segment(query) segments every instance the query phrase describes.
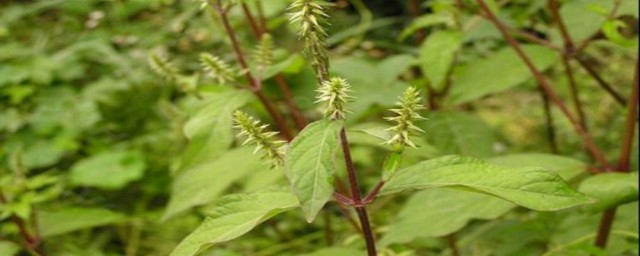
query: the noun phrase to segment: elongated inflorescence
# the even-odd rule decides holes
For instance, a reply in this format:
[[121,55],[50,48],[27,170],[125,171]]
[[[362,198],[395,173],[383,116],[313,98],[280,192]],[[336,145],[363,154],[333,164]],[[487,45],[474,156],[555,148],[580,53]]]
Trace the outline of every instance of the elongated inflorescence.
[[394,123],[396,125],[386,130],[391,132],[392,136],[386,143],[392,145],[395,151],[402,151],[406,146],[415,147],[417,146],[410,140],[409,136],[414,132],[424,132],[423,130],[417,127],[414,123],[415,121],[425,119],[418,112],[418,110],[422,109],[420,94],[418,90],[413,87],[408,87],[400,98],[400,101],[397,103],[398,107],[390,110],[396,114],[396,116],[390,117],[386,117],[385,119]]
[[262,158],[270,160],[272,163],[273,167],[282,166],[284,165],[284,149],[285,141],[277,140],[275,137],[278,133],[265,130],[269,126],[266,124],[262,124],[257,120],[245,113],[237,109],[234,114],[234,127],[240,130],[239,136],[246,137],[242,145],[250,144],[254,144],[256,147],[253,153],[262,152],[263,154]]
[[275,47],[272,36],[269,34],[263,34],[260,39],[260,43],[257,46],[254,52],[253,56],[255,61],[260,69],[263,69],[273,64],[274,54],[273,52]]
[[324,81],[328,78],[329,62],[327,49],[328,47],[326,42],[328,35],[322,26],[327,24],[328,15],[324,11],[324,7],[328,4],[322,1],[306,0],[296,0],[289,8],[291,15],[290,21],[294,23],[299,23],[300,27],[299,32],[299,37],[304,40],[304,53],[311,59],[311,63],[320,81]]
[[341,120],[345,119],[347,111],[345,106],[352,97],[348,94],[351,92],[349,83],[345,79],[338,77],[334,77],[329,80],[323,82],[317,91],[318,93],[316,102],[324,103],[324,113],[325,117],[331,120]]
[[166,59],[154,53],[151,53],[148,58],[148,62],[150,66],[157,74],[161,76],[167,80],[172,82],[177,80],[178,75],[178,71],[176,67],[172,63]]
[[225,84],[235,82],[236,77],[238,74],[230,65],[223,60],[216,56],[206,53],[202,53],[200,56],[200,61],[203,68],[208,75],[219,82],[221,84]]

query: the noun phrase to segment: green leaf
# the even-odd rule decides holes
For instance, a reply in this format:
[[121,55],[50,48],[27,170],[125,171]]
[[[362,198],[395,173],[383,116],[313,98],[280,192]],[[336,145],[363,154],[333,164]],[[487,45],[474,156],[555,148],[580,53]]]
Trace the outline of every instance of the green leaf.
[[422,45],[420,49],[420,62],[423,73],[433,88],[439,91],[443,89],[446,76],[454,60],[455,54],[462,45],[462,33],[457,31],[445,30],[434,32],[429,36]]
[[216,199],[230,186],[248,173],[256,171],[262,168],[268,169],[268,166],[262,165],[259,157],[252,153],[251,149],[246,147],[231,150],[218,157],[194,166],[182,172],[175,178],[168,206],[164,215],[163,219],[167,219],[190,208],[212,202]]
[[335,156],[338,149],[338,132],[343,126],[342,122],[325,120],[321,120],[310,124],[302,131],[295,138],[288,147],[285,159],[285,173],[291,185],[292,190],[298,199],[300,203],[306,219],[308,222],[312,222],[317,214],[331,197],[334,190],[333,180],[335,168]]
[[477,157],[486,157],[494,155],[493,145],[496,140],[491,130],[485,122],[479,117],[463,112],[433,112],[426,116],[429,119],[421,123],[421,128],[426,131],[425,136],[427,141],[437,148],[443,154],[458,154]]
[[180,168],[183,169],[189,168],[208,160],[214,157],[230,147],[233,141],[232,124],[232,112],[246,104],[252,97],[250,93],[244,91],[234,90],[230,90],[209,95],[205,95],[205,100],[202,106],[187,122],[184,127],[184,133],[190,140],[189,144],[181,158]]
[[91,208],[69,207],[56,210],[42,210],[38,211],[38,225],[40,233],[43,237],[48,237],[62,234],[78,230],[87,229],[94,227],[103,226],[124,221],[127,216],[101,208]]
[[639,192],[638,179],[638,175],[637,171],[632,173],[605,173],[592,176],[586,179],[580,184],[579,191],[595,199],[597,203],[590,205],[586,208],[593,210],[603,210],[623,204],[638,201]]
[[[510,47],[505,47],[487,58],[474,61],[465,66],[465,67],[455,74],[455,79],[451,91],[451,99],[453,103],[458,104],[466,103],[488,95],[509,89],[532,78],[530,71],[523,62]],[[523,45],[522,47],[525,53],[539,70],[544,71],[553,65],[557,59],[557,54],[552,50],[541,46],[531,45]]]
[[441,24],[452,25],[456,22],[451,12],[446,12],[444,13],[436,13],[423,15],[415,19],[402,31],[398,37],[398,41],[404,41],[408,37],[412,35],[417,31],[421,29]]
[[142,178],[146,165],[143,155],[139,152],[135,151],[111,151],[98,154],[82,160],[73,165],[71,169],[71,182],[75,185],[93,187],[112,190],[113,189],[119,189],[125,186],[129,183]]
[[637,38],[627,38],[620,33],[619,29],[627,27],[623,21],[619,20],[609,20],[604,23],[602,27],[602,31],[605,36],[611,41],[616,44],[623,47],[632,48],[637,48],[638,44]]
[[[574,42],[579,42],[586,39],[598,31],[602,25],[606,20],[607,13],[612,9],[614,1],[588,0],[577,0],[573,1],[568,1],[560,7],[559,13],[562,17],[568,32]],[[627,1],[631,3],[635,1]],[[559,36],[558,41],[561,39]]]
[[563,180],[557,174],[537,168],[508,168],[491,165],[478,159],[458,156],[447,156],[422,162],[398,171],[395,176],[383,187],[381,194],[390,194],[409,189],[425,189],[445,187],[458,188],[491,195],[534,210],[543,211],[553,211],[591,202],[589,198],[575,191]]
[[372,63],[364,59],[356,58],[348,58],[340,59],[332,63],[332,71],[348,80],[352,87],[352,96],[358,100],[351,101],[347,106],[347,109],[353,112],[350,116],[354,120],[365,114],[366,110],[373,105],[379,105],[385,107],[390,107],[394,105],[398,98],[406,88],[406,84],[398,79],[398,76],[415,64],[416,59],[409,55],[395,55],[377,63]]
[[170,255],[173,256],[186,256],[195,255],[203,251],[214,244],[228,241],[238,237],[248,232],[261,223],[274,216],[285,211],[295,208],[298,204],[295,196],[288,191],[280,190],[267,190],[249,194],[245,194],[233,195],[222,198],[217,204],[217,206],[198,228],[183,240],[179,244]]
[[19,251],[20,253],[21,247],[19,244],[10,242],[8,241],[0,241],[0,255],[10,256],[17,255]]
[[502,215],[515,207],[515,205],[500,199],[487,195],[476,193],[469,193],[465,191],[444,188],[446,189],[438,189],[422,191],[415,194],[404,204],[404,207],[397,216],[391,223],[384,237],[379,241],[383,247],[393,244],[410,242],[417,238],[424,237],[439,237],[447,235],[457,231],[466,226],[468,222],[474,219],[494,219]]
[[533,167],[539,167],[557,173],[563,180],[570,180],[587,170],[587,164],[581,161],[571,158],[563,156],[541,153],[520,153],[494,157],[486,160],[489,163],[510,168]]

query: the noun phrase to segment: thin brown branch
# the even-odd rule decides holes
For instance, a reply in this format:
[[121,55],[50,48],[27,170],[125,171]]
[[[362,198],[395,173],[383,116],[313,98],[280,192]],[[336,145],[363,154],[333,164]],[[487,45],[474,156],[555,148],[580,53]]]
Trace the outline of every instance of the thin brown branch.
[[520,45],[509,33],[505,25],[497,19],[497,18],[483,0],[476,0],[487,16],[487,17],[498,29],[509,44],[526,65],[537,81],[549,98],[561,111],[566,117],[572,125],[577,134],[580,136],[587,147],[596,160],[601,164],[604,169],[610,170],[611,168],[604,155],[595,143],[590,134],[581,126],[579,122],[568,109],[542,74],[533,64],[530,58],[525,54]]
[[554,154],[558,153],[558,148],[556,140],[556,134],[555,127],[553,121],[553,117],[549,100],[548,96],[544,92],[539,86],[542,100],[543,100],[543,108],[545,117],[545,121],[547,140],[550,148],[550,152]]
[[455,234],[456,233],[453,233],[447,236],[447,242],[451,251],[451,255],[454,256],[458,256],[460,255],[459,250],[457,244],[457,240]]
[[557,1],[558,0],[549,0],[549,7],[551,11],[551,15],[554,22],[558,27],[559,29],[564,42],[566,52],[569,53],[573,52],[574,48],[574,44],[572,39],[567,29],[563,20],[560,15],[559,10],[559,5]]
[[626,101],[622,95],[618,92],[607,82],[603,79],[600,75],[587,61],[583,55],[579,55],[574,58],[580,65],[580,66],[584,68],[590,76],[596,80],[599,86],[603,89],[621,105],[626,107]]
[[[408,3],[408,10],[411,15],[415,18],[419,17],[421,14],[420,5],[419,0],[410,0]],[[421,42],[425,40],[426,34],[424,29],[420,29],[415,32],[416,41],[420,43]]]
[[358,206],[354,207],[359,218],[362,229],[365,239],[367,250],[369,256],[376,256],[376,252],[375,239],[371,228],[370,223],[366,209],[366,205],[362,205],[362,200],[355,168],[351,158],[349,144],[344,126],[340,131],[340,140],[343,153],[351,190],[352,198]]
[[[629,101],[630,103],[626,117],[626,122],[621,145],[622,145],[621,153],[618,162],[617,171],[622,172],[630,172],[630,160],[633,141],[635,134],[636,119],[638,115],[638,97],[639,71],[638,60],[636,60],[632,89]],[[605,248],[606,246],[613,222],[615,218],[616,208],[613,208],[608,210],[602,215],[595,242],[596,247]]]
[[[31,234],[28,229],[27,225],[23,219],[13,214],[11,216],[11,220],[18,228],[21,237],[22,237],[25,248],[34,254],[40,256],[46,256],[46,252],[44,250],[42,246],[42,241],[38,233]],[[0,204],[7,204],[8,202],[4,194],[0,189]]]
[[572,68],[569,62],[569,57],[563,54],[562,60],[565,71],[568,81],[569,88],[572,101],[574,105],[575,110],[577,114],[578,121],[585,130],[588,131],[586,116],[579,96],[579,92]]
[[638,116],[638,100],[639,88],[638,60],[636,60],[635,72],[632,87],[628,108],[626,119],[625,128],[621,143],[622,147],[618,162],[618,171],[626,172],[630,171],[630,162],[632,147],[634,139],[635,133],[636,119]]
[[[294,97],[290,89],[290,87],[281,73],[277,73],[275,77],[276,83],[279,89],[283,94],[286,103],[290,111],[294,121],[298,130],[302,130],[308,123],[306,119],[301,113],[300,109],[295,101]],[[259,40],[265,32],[267,28],[261,29],[259,25],[246,4],[242,4],[243,12],[249,23],[252,31],[254,35]]]
[[237,60],[245,73],[246,80],[251,84],[250,88],[253,94],[257,97],[275,122],[280,132],[287,141],[291,141],[293,137],[284,119],[273,103],[261,90],[261,81],[256,79],[249,70],[249,68],[239,44],[234,31],[229,22],[225,9],[223,9],[222,5],[218,0],[217,4],[210,3],[211,7],[216,10],[222,21],[225,30],[231,42],[232,47]]

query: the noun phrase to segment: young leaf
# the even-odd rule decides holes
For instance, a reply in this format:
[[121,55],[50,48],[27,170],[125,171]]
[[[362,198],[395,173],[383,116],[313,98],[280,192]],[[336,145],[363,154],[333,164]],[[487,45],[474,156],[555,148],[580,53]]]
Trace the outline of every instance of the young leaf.
[[181,172],[175,179],[172,189],[170,200],[163,219],[167,219],[190,208],[211,202],[220,196],[222,192],[236,181],[250,172],[263,168],[267,169],[269,167],[262,165],[258,156],[252,154],[252,148],[244,147],[228,151],[219,157],[212,160],[201,163]]
[[289,146],[285,159],[285,173],[290,182],[293,191],[300,203],[306,219],[308,222],[312,222],[317,214],[331,197],[334,189],[333,180],[333,176],[335,168],[334,158],[338,147],[338,132],[342,126],[342,122],[325,120],[321,120],[310,124],[293,140]]
[[122,188],[131,182],[142,178],[144,172],[146,168],[146,164],[141,153],[136,151],[111,151],[109,152],[101,153],[82,160],[73,165],[71,169],[71,181],[74,185],[92,187],[111,190]]
[[420,61],[423,74],[424,74],[429,81],[432,87],[438,91],[443,89],[444,81],[454,59],[456,51],[459,49],[462,44],[462,33],[457,31],[443,30],[431,34],[423,44],[420,49]]
[[575,159],[564,156],[540,153],[520,153],[518,154],[513,154],[494,157],[486,160],[487,162],[493,164],[510,168],[529,167],[540,167],[556,173],[564,180],[571,180],[580,174],[585,172],[588,166],[585,163]]
[[[491,55],[489,58],[477,60],[469,64],[457,74],[451,89],[451,98],[454,104],[466,103],[490,94],[500,92],[509,89],[530,79],[532,76],[526,66],[522,61],[510,47],[506,47]],[[558,58],[554,51],[544,47],[535,45],[523,45],[523,50],[529,56],[536,67],[541,71],[543,71],[552,66]]]
[[126,220],[126,216],[121,214],[110,211],[106,209],[98,208],[87,208],[72,207],[68,208],[63,208],[55,211],[45,210],[37,212],[38,221],[37,221],[41,236],[46,237],[62,234],[78,230],[87,229],[94,227],[106,225],[119,222]]
[[[462,229],[470,221],[474,219],[494,219],[502,215],[515,207],[515,205],[491,196],[477,193],[471,193],[455,189],[445,189],[438,189],[421,191],[415,194],[407,201],[395,220],[391,222],[385,235],[379,242],[383,246],[399,243],[407,243],[421,237],[438,237],[447,235]],[[423,209],[429,209],[427,212]]]
[[591,202],[591,199],[571,189],[569,185],[556,174],[539,168],[507,168],[491,165],[477,159],[459,156],[447,156],[422,162],[398,171],[395,177],[391,178],[383,188],[380,194],[390,194],[409,189],[426,189],[444,187],[450,187],[463,189],[495,196],[528,208],[541,211],[549,211],[562,209]]
[[421,123],[423,124],[419,127],[428,132],[425,133],[426,140],[438,149],[442,155],[455,154],[477,157],[486,157],[494,155],[493,145],[495,141],[494,134],[488,125],[480,118],[471,114],[462,112],[444,112],[440,111],[431,113],[427,115],[428,121]]
[[180,169],[186,169],[214,157],[221,153],[229,147],[233,141],[232,124],[232,113],[250,101],[252,97],[250,93],[237,90],[231,90],[212,94],[204,94],[205,99],[202,106],[187,122],[184,127],[183,131],[185,135],[190,141],[181,158]]
[[225,242],[236,238],[248,232],[261,223],[270,218],[278,214],[299,206],[294,195],[287,191],[282,189],[269,189],[250,194],[241,194],[228,196],[221,199],[217,206],[213,211],[196,230],[186,237],[173,251],[170,256],[188,256],[195,255],[202,252],[209,247],[217,243]]
[[632,173],[606,173],[593,176],[586,179],[580,184],[579,191],[595,199],[596,203],[588,206],[589,209],[598,210],[604,210],[612,207],[631,202],[638,201],[639,190],[638,185],[638,175],[637,171]]

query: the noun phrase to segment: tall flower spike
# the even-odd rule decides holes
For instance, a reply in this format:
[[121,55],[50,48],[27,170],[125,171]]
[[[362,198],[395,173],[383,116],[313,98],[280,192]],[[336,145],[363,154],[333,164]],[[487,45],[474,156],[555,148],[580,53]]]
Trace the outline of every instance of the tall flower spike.
[[273,64],[273,58],[274,44],[272,36],[269,34],[263,34],[259,43],[254,52],[254,58],[259,67],[259,68],[263,69]]
[[235,79],[238,72],[235,72],[230,66],[230,65],[218,57],[207,53],[201,53],[200,58],[201,64],[203,68],[207,73],[210,76],[222,84],[230,83],[231,82],[235,82]]
[[423,130],[414,125],[414,121],[425,119],[418,112],[418,110],[422,109],[420,94],[416,88],[412,87],[408,87],[400,98],[400,101],[396,104],[400,107],[389,110],[396,114],[396,116],[390,117],[386,117],[385,119],[395,123],[396,125],[386,130],[392,132],[392,137],[385,143],[392,145],[395,151],[402,151],[406,146],[415,147],[417,146],[410,140],[409,135],[413,132],[424,132]]
[[317,97],[317,102],[321,102],[326,104],[324,110],[324,114],[326,118],[333,120],[338,120],[345,119],[346,113],[348,112],[345,107],[351,97],[349,94],[351,86],[349,84],[344,78],[334,77],[329,80],[323,82],[317,91],[319,93]]
[[323,27],[327,22],[328,15],[324,12],[323,7],[328,4],[322,1],[306,0],[297,0],[288,8],[291,13],[290,22],[300,24],[299,35],[304,41],[304,52],[307,56],[312,59],[311,63],[320,81],[326,80],[328,76],[329,62],[327,49],[328,47],[326,42],[328,35]]
[[274,138],[277,132],[270,132],[265,129],[269,126],[266,124],[263,125],[252,117],[241,111],[237,110],[234,114],[234,127],[240,130],[239,136],[246,137],[242,145],[250,144],[254,144],[256,147],[254,151],[254,154],[260,151],[263,153],[262,159],[267,159],[273,162],[272,163],[273,167],[282,166],[284,165],[284,146],[285,142]]
[[152,52],[149,56],[148,61],[150,66],[157,74],[161,76],[167,80],[172,82],[177,80],[178,72],[176,67],[170,62],[166,59]]

